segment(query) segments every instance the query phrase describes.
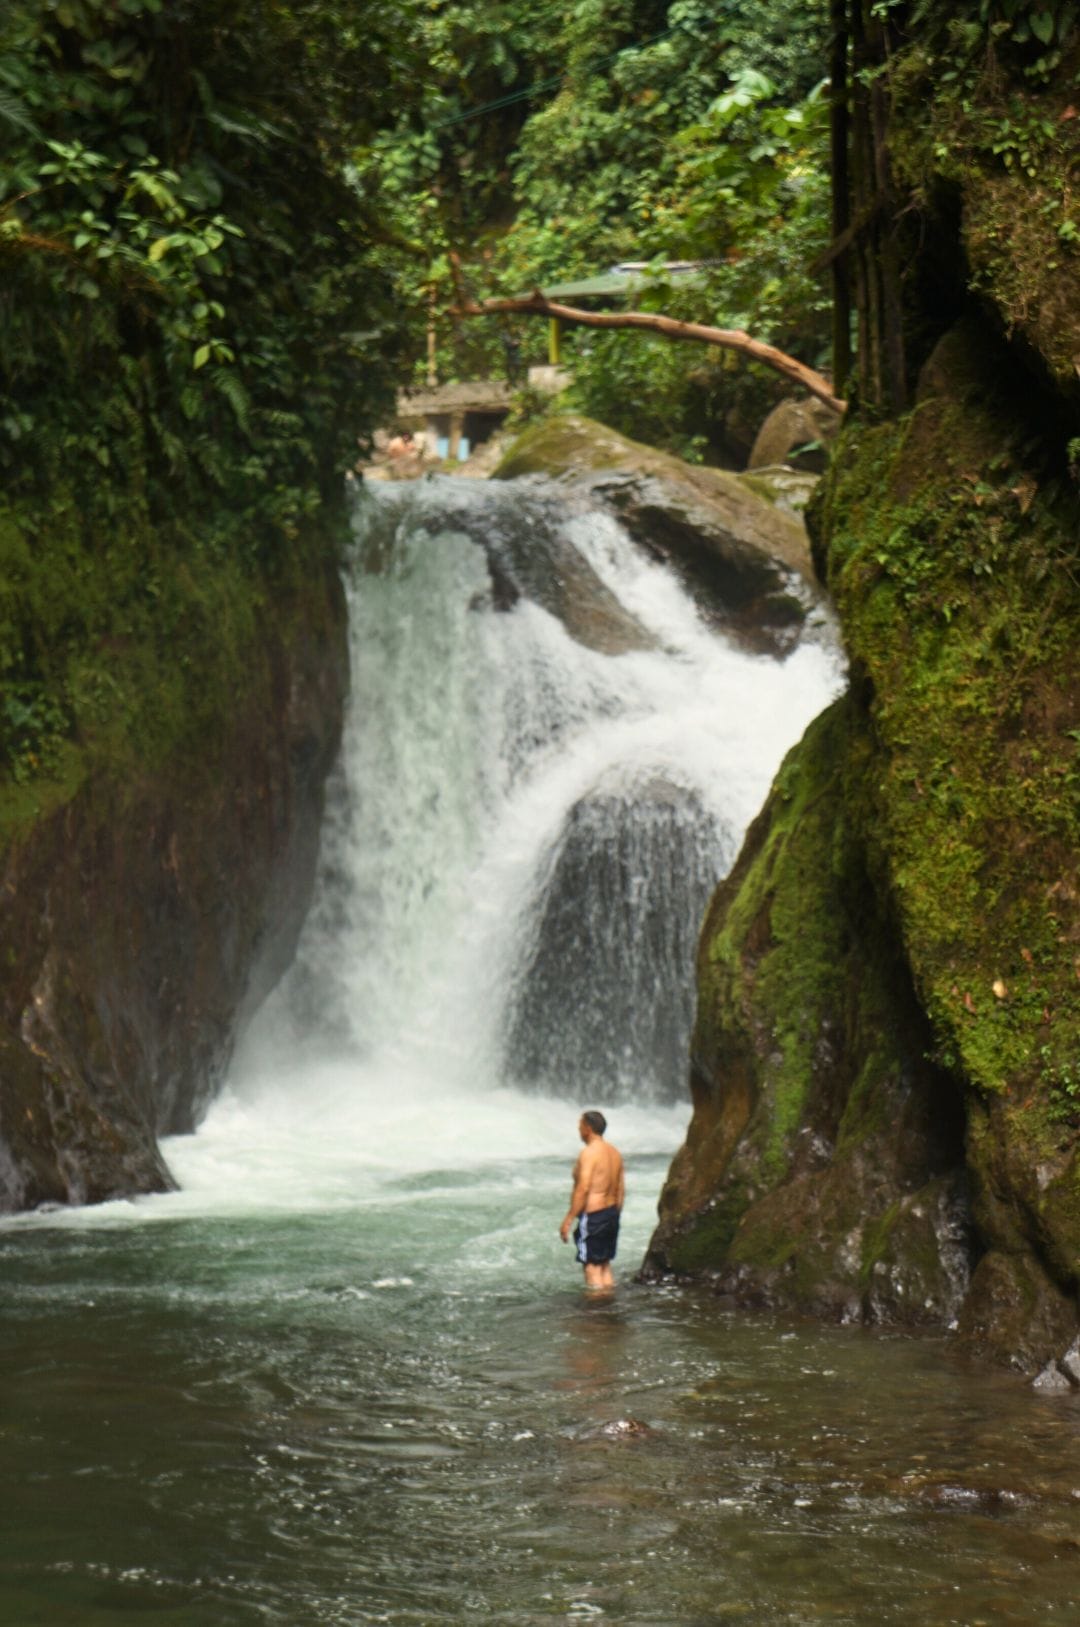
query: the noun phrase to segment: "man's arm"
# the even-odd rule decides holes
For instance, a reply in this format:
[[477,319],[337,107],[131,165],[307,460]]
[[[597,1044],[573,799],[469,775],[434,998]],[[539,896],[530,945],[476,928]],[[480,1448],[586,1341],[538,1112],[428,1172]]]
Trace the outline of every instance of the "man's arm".
[[625,1197],[625,1187],[624,1164],[620,1154],[618,1162],[618,1169],[616,1185],[615,1205],[621,1211],[624,1205]]
[[573,1185],[569,1209],[559,1229],[561,1238],[564,1243],[568,1241],[573,1224],[584,1208],[587,1200],[589,1185],[589,1174],[586,1164],[586,1148],[578,1158],[573,1171]]

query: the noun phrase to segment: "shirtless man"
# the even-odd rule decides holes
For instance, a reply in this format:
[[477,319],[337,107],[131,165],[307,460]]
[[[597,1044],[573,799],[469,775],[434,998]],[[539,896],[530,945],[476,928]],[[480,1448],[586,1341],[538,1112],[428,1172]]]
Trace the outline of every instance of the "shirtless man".
[[621,1153],[603,1139],[607,1124],[602,1113],[592,1110],[582,1114],[578,1128],[584,1146],[573,1170],[573,1187],[569,1209],[559,1229],[562,1241],[568,1243],[571,1229],[577,1222],[574,1233],[578,1260],[583,1265],[586,1288],[609,1289],[615,1287],[611,1264],[616,1252],[620,1214],[624,1201],[624,1168]]

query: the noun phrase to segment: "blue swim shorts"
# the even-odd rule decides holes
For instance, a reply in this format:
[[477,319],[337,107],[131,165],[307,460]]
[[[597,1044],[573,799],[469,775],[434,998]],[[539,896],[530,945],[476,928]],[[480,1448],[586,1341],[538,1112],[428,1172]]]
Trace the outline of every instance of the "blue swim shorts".
[[615,1206],[581,1214],[574,1236],[577,1247],[577,1259],[580,1264],[603,1264],[615,1259],[621,1211]]

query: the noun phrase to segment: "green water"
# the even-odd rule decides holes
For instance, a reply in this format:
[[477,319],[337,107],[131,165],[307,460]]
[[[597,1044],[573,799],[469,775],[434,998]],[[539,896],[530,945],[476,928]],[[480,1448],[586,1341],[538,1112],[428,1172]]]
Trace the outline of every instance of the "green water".
[[[323,833],[323,868],[296,966],[255,1024],[226,1091],[196,1135],[165,1148],[183,1190],[165,1198],[0,1223],[0,1443],[5,1468],[0,1627],[122,1627],[141,1620],[167,1627],[348,1627],[364,1623],[895,1624],[940,1627],[1076,1621],[1080,1579],[1080,1402],[1034,1397],[1017,1378],[965,1369],[944,1344],[736,1314],[705,1295],[635,1285],[663,1175],[687,1125],[683,1042],[662,1066],[648,1040],[689,989],[700,900],[679,878],[720,876],[787,748],[836,689],[840,670],[825,643],[805,642],[783,664],[747,656],[715,637],[679,588],[604,516],[559,515],[556,490],[424,481],[357,516],[361,567],[352,586],[354,706]],[[615,1299],[591,1302],[558,1235],[582,1107],[604,1106],[628,1165],[628,1202]],[[570,545],[652,642],[616,655],[578,642],[540,600],[497,612],[480,538],[505,562],[548,560],[555,587]],[[696,811],[664,865],[647,835],[656,801]],[[539,1002],[523,993],[532,964],[543,968],[537,1044],[513,1045]],[[558,856],[582,829],[590,838],[560,882]],[[681,930],[666,937],[653,929],[681,911]],[[508,1088],[523,1076],[555,1097]]]
[[116,1624],[531,1622],[1020,1624],[1076,1620],[1080,1578],[1080,1405],[1036,1398],[1013,1377],[966,1368],[942,1343],[735,1313],[702,1294],[633,1284],[667,1155],[634,1157],[621,1286],[613,1301],[587,1300],[555,1232],[566,1194],[567,1162],[549,1158],[378,1176],[355,1203],[272,1212],[174,1213],[175,1199],[0,1231],[5,1302],[0,1349],[0,1428],[6,1473],[0,1611],[3,1623]]

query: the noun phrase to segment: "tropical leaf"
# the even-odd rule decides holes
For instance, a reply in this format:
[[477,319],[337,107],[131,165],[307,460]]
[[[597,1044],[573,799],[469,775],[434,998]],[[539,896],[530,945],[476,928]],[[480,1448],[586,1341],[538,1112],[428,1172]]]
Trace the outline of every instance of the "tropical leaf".
[[11,92],[0,88],[0,118],[10,125],[27,133],[35,135],[39,133],[24,104]]

